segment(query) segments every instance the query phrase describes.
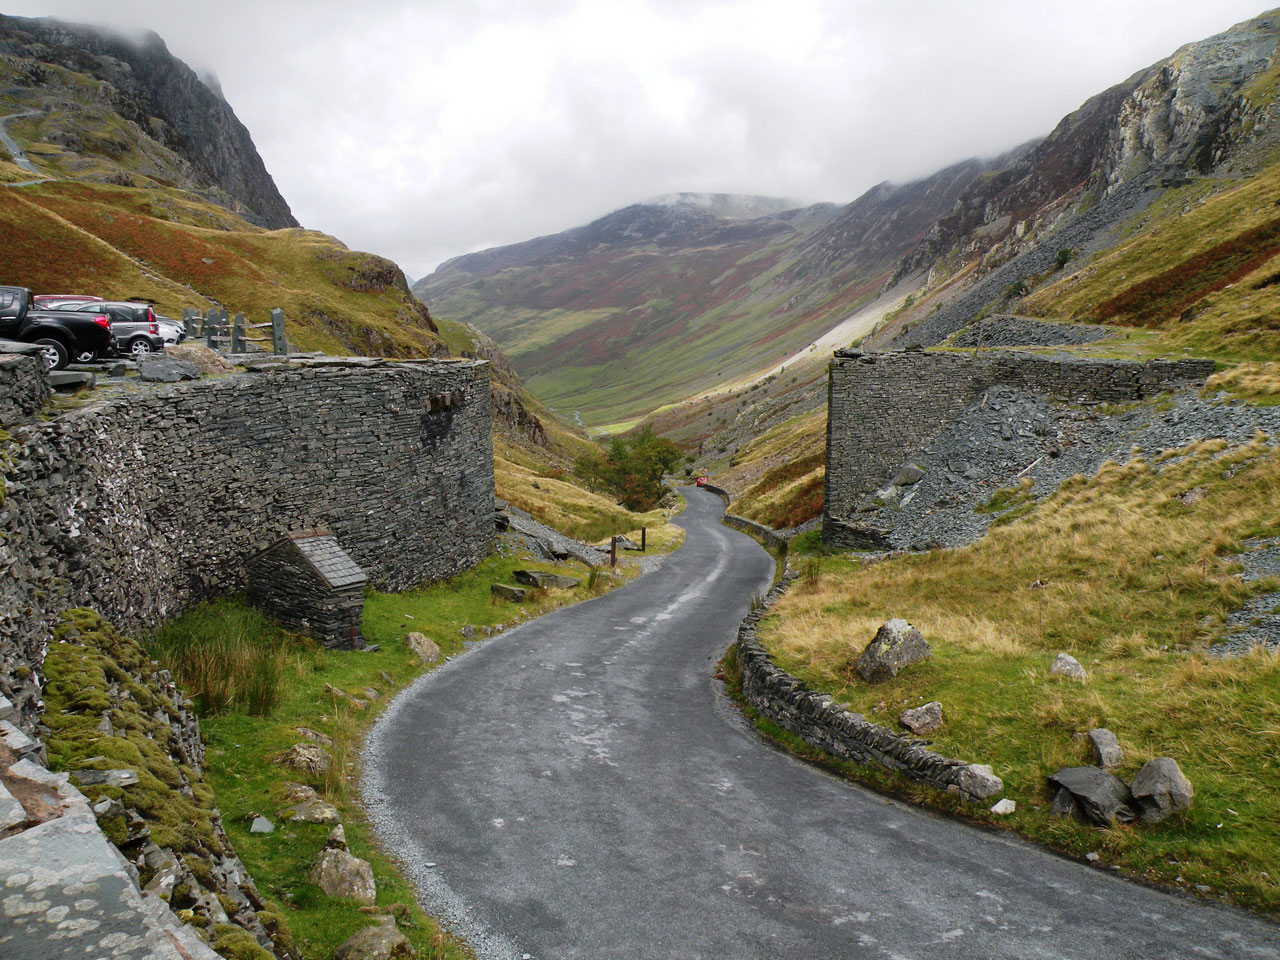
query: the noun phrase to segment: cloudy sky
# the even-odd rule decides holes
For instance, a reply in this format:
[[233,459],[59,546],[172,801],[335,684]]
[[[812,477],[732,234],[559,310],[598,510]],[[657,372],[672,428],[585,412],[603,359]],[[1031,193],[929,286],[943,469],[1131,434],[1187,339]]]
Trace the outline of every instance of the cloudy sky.
[[350,246],[389,255],[417,278],[449,256],[566,229],[646,197],[682,190],[749,193],[809,200],[849,201],[880,180],[906,181],[968,156],[994,154],[1045,132],[1083,100],[1190,42],[1265,10],[1262,0],[669,0],[215,0],[8,0],[2,12],[154,29],[192,67],[215,72],[231,105],[250,130],[282,193],[304,225],[335,234]]

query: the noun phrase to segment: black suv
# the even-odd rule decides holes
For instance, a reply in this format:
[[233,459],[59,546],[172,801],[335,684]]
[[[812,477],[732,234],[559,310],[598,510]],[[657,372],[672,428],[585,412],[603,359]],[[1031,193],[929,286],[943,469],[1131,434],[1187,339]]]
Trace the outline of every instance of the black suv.
[[58,306],[58,310],[103,314],[109,317],[112,331],[122,352],[138,356],[164,350],[164,342],[153,309],[146,303],[118,301],[91,301],[87,302],[68,302]]
[[106,315],[100,312],[33,309],[31,290],[22,287],[0,286],[0,338],[9,338],[38,345],[49,369],[64,368],[70,359],[82,356],[109,356],[115,353],[116,341]]

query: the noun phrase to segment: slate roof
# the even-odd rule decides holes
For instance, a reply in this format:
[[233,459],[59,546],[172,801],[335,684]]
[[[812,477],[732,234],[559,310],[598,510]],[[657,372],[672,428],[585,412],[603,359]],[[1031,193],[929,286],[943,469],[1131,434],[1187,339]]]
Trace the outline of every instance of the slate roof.
[[297,534],[291,538],[297,549],[331,588],[336,589],[365,583],[368,578],[364,571],[341,547],[333,536],[326,533]]

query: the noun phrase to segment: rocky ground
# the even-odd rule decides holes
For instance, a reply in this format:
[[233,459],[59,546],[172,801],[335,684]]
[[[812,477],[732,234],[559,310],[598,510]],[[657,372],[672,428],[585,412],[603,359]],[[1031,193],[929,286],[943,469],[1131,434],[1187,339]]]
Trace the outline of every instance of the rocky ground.
[[[1033,481],[1027,493],[1011,498],[1006,510],[1049,495],[1066,479],[1077,474],[1092,475],[1107,461],[1125,462],[1139,451],[1149,456],[1203,439],[1222,438],[1235,445],[1247,442],[1260,430],[1273,438],[1280,434],[1280,408],[1245,405],[1222,397],[1205,400],[1191,390],[1117,412],[1102,405],[1058,403],[1020,388],[997,386],[895,474],[893,480],[860,506],[860,519],[889,530],[888,540],[895,548],[915,550],[966,545],[980,537],[1004,511],[979,511],[997,491]],[[1280,645],[1280,595],[1260,596],[1230,619],[1231,632],[1221,650],[1225,653],[1237,653],[1255,644]],[[1247,580],[1280,573],[1280,541],[1252,541],[1241,558]]]

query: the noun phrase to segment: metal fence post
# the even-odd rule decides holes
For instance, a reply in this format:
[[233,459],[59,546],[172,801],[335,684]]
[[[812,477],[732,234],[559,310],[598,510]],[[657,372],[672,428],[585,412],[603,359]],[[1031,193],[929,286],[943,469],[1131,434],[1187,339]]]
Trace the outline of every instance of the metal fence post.
[[285,335],[285,317],[282,309],[277,307],[271,310],[270,315],[272,330],[273,351],[274,355],[286,355],[288,350]]

